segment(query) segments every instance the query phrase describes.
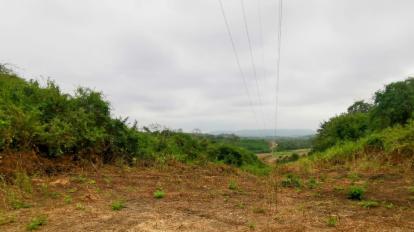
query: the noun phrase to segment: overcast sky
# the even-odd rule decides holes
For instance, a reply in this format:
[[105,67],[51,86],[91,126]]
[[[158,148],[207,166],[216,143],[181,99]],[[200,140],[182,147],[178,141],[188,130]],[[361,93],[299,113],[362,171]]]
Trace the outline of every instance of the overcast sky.
[[[17,65],[16,71],[26,78],[43,79],[49,77],[54,80],[67,92],[71,92],[78,86],[85,86],[104,92],[106,97],[112,104],[115,116],[127,116],[138,121],[140,125],[159,123],[172,128],[188,130],[199,128],[204,131],[246,129],[272,127],[274,115],[276,41],[278,10],[278,0],[245,0],[248,26],[251,37],[259,87],[256,87],[242,14],[240,0],[223,0],[243,69],[246,74],[254,108],[250,106],[225,27],[218,0],[80,0],[76,1],[58,0],[0,0],[0,62]],[[356,100],[371,98],[372,93],[391,81],[401,80],[414,73],[414,0],[284,0],[283,38],[281,59],[279,127],[316,129],[321,121],[342,112]],[[257,92],[258,88],[261,95],[261,106]],[[261,31],[259,11],[263,22]]]

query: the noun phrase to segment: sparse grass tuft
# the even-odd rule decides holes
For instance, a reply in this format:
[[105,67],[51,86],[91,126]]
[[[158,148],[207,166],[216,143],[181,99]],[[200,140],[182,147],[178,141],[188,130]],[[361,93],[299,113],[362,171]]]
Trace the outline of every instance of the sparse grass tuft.
[[154,198],[159,199],[163,198],[165,197],[165,193],[162,189],[158,189],[154,192],[153,196],[154,194]]
[[76,210],[85,210],[85,206],[81,203],[77,203],[75,207]]
[[16,219],[14,216],[3,215],[5,214],[0,213],[0,226],[13,223],[17,220]]
[[229,189],[232,190],[237,190],[238,189],[238,185],[236,181],[232,180],[230,180],[228,186]]
[[300,188],[302,186],[302,182],[300,178],[292,174],[288,174],[283,178],[281,183],[283,187],[291,187]]
[[64,202],[67,204],[71,204],[73,200],[71,196],[69,195],[65,195],[64,198]]
[[15,180],[14,180],[16,185],[23,191],[27,193],[32,193],[33,189],[32,184],[32,182],[29,176],[24,172],[16,172],[15,175]]
[[351,186],[348,190],[348,198],[354,200],[362,200],[363,197],[365,193],[365,189],[361,187],[357,186]]
[[111,207],[113,211],[118,211],[126,207],[123,201],[121,200],[117,200],[111,203]]
[[252,222],[249,222],[247,225],[250,230],[255,230],[256,228],[256,224]]
[[371,208],[378,207],[380,204],[378,202],[370,200],[365,200],[367,201],[362,201],[358,204],[360,205],[364,208]]
[[338,222],[338,217],[336,215],[332,215],[328,217],[326,221],[327,226],[332,227],[336,227],[336,226]]
[[47,217],[42,215],[43,216],[39,216],[32,219],[31,220],[27,226],[28,227],[26,227],[28,231],[36,230],[40,228],[40,226],[42,226],[46,224],[47,222]]
[[265,209],[261,208],[254,208],[253,211],[253,213],[260,214],[265,214]]
[[414,194],[414,186],[411,186],[407,188],[410,193],[413,194]]
[[313,177],[311,177],[307,182],[307,187],[310,189],[314,189],[318,187],[320,183]]

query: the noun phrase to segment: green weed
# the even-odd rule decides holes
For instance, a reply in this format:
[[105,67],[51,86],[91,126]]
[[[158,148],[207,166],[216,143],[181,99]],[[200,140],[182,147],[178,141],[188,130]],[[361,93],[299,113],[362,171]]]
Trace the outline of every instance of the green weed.
[[154,193],[153,195],[155,197],[153,198],[160,199],[165,197],[165,192],[163,190],[159,189],[157,189]]
[[71,204],[73,200],[71,196],[69,195],[65,195],[64,198],[64,202],[67,204]]
[[33,218],[29,223],[26,228],[30,231],[39,229],[39,228],[47,223],[47,217],[45,216],[40,216]]
[[123,201],[121,200],[117,200],[111,203],[111,207],[113,211],[118,211],[126,207]]
[[232,180],[230,180],[228,186],[229,189],[232,190],[237,190],[238,189],[238,185],[236,181]]
[[32,193],[33,189],[31,180],[29,176],[24,172],[16,172],[15,175],[15,180],[14,180],[16,185],[22,190],[27,193]]
[[378,202],[370,200],[365,200],[367,201],[362,201],[358,204],[364,208],[370,208],[379,207],[380,204]]
[[300,188],[302,186],[302,182],[300,178],[292,174],[288,174],[282,179],[281,183],[283,187],[291,187]]
[[85,210],[85,206],[81,203],[77,203],[75,207],[76,210]]
[[327,226],[332,227],[336,227],[336,226],[338,222],[338,217],[334,215],[332,215],[328,217],[326,221]]
[[365,193],[365,189],[361,187],[357,186],[351,186],[348,190],[348,198],[354,200],[362,200],[363,197]]

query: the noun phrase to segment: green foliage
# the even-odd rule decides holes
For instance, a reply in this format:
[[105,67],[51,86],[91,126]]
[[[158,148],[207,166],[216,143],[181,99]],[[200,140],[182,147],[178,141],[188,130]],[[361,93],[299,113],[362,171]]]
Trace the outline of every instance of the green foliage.
[[357,186],[350,186],[348,190],[348,198],[354,200],[362,200],[363,197],[365,193],[365,189],[361,187]]
[[338,221],[338,217],[336,216],[329,216],[326,221],[327,226],[332,227],[336,227]]
[[413,117],[414,107],[414,79],[411,78],[404,81],[395,82],[390,84],[386,86],[384,90],[381,90],[375,93],[375,106],[372,113],[372,119],[373,123],[376,128],[384,128],[396,125],[397,124],[404,125],[407,121]]
[[366,200],[368,201],[362,201],[358,204],[360,205],[364,208],[370,208],[379,207],[380,204],[378,202],[370,200]]
[[318,180],[313,177],[311,177],[307,182],[307,186],[308,188],[313,189],[317,188],[320,184]]
[[230,180],[228,186],[229,189],[232,190],[238,190],[238,185],[236,181],[234,180]]
[[[0,151],[17,151],[32,150],[44,156],[52,158],[65,155],[73,155],[80,159],[88,159],[97,155],[105,162],[112,162],[121,158],[125,160],[127,164],[133,164],[140,160],[165,162],[172,159],[184,162],[204,162],[208,161],[221,162],[234,166],[265,167],[253,153],[233,145],[226,145],[204,136],[174,131],[155,125],[139,130],[137,123],[129,124],[128,119],[116,118],[111,117],[111,106],[102,93],[86,88],[78,88],[73,95],[63,93],[54,81],[48,81],[44,86],[36,81],[26,81],[9,71],[3,64],[0,68]],[[255,149],[264,146],[263,142],[247,141],[246,146]]]
[[154,192],[153,196],[154,194],[154,198],[159,199],[163,198],[165,197],[165,193],[162,189],[158,189]]
[[283,187],[300,188],[302,186],[302,182],[300,178],[297,176],[292,174],[288,174],[282,179],[281,184]]
[[354,113],[350,114],[343,114],[332,118],[328,121],[323,123],[316,136],[314,140],[313,149],[315,151],[322,151],[335,145],[347,141],[355,141],[365,135],[368,129],[369,118],[368,114],[362,113]]
[[26,173],[22,172],[16,172],[15,175],[15,184],[22,190],[27,193],[32,193],[33,189],[32,184],[32,182],[30,178]]
[[111,207],[113,211],[118,211],[126,207],[125,206],[125,205],[123,201],[121,200],[115,200],[117,201],[113,201],[111,204]]
[[26,229],[29,231],[35,230],[39,229],[39,228],[47,223],[47,217],[42,215],[43,216],[39,216],[32,219],[31,220],[27,226]]

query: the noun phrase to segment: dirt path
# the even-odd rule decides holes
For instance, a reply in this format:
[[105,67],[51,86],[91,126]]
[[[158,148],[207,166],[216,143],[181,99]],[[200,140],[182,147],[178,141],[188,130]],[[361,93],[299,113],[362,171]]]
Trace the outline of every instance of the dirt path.
[[[158,169],[128,169],[122,171],[118,168],[110,167],[103,168],[96,172],[87,172],[50,178],[35,179],[35,189],[49,182],[48,191],[56,195],[36,190],[31,196],[24,199],[34,206],[26,209],[8,210],[6,214],[15,216],[16,221],[0,226],[0,231],[24,231],[29,220],[38,215],[47,215],[47,224],[40,227],[40,231],[145,231],[151,232],[175,231],[324,231],[414,231],[414,213],[413,208],[402,186],[403,182],[410,180],[398,178],[382,179],[393,189],[382,187],[384,182],[379,185],[372,185],[376,190],[369,197],[393,203],[393,207],[382,206],[368,209],[362,207],[357,203],[347,199],[344,193],[333,190],[333,186],[349,184],[340,177],[339,173],[327,174],[323,184],[314,189],[303,188],[299,189],[279,187],[278,198],[272,200],[267,177],[257,177],[222,166],[197,167],[177,165]],[[127,207],[119,211],[111,211],[111,202],[121,198]],[[166,194],[163,199],[154,199],[153,192],[158,188],[162,188]],[[326,223],[330,217],[337,218],[335,225],[331,227]],[[278,210],[273,213],[268,204],[271,200]],[[72,201],[68,203],[64,199],[71,196]],[[229,183],[236,184],[229,190]],[[50,183],[59,183],[54,186]]]

